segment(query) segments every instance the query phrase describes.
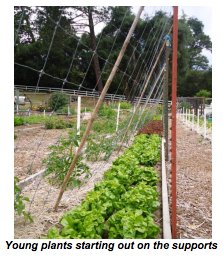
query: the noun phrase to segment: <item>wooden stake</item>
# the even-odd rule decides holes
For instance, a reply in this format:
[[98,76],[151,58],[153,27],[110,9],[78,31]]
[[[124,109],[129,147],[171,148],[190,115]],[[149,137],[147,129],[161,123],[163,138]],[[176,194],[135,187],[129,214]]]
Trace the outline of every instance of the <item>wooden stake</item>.
[[[140,104],[144,94],[149,83],[152,75],[158,62],[162,52],[166,44],[166,40],[165,40],[154,64],[152,69],[144,86],[144,88],[139,99],[137,104],[136,109],[131,118],[129,123],[122,140],[119,148],[118,149],[117,153],[118,155],[120,151],[124,142],[131,125],[136,113],[139,108]],[[172,29],[172,27],[171,27],[168,33],[168,35],[169,35]]]
[[138,22],[142,12],[144,8],[142,5],[139,9],[138,13],[131,27],[123,45],[115,64],[107,81],[99,98],[87,127],[79,146],[76,154],[73,159],[67,174],[65,178],[57,200],[56,204],[54,208],[55,212],[58,208],[58,206],[65,190],[66,186],[72,172],[79,157],[81,153],[81,151],[85,143],[92,126],[100,107],[104,99],[106,93],[115,75],[126,49],[129,43],[136,26]]

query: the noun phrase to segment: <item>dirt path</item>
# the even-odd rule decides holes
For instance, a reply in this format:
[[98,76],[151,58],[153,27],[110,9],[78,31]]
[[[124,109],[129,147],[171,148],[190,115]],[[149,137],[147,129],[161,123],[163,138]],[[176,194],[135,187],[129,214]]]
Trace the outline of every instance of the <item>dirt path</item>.
[[[177,238],[188,238],[192,239],[197,238],[202,238],[207,239],[212,238],[212,148],[211,141],[207,139],[204,140],[202,136],[190,130],[183,124],[178,121],[177,126]],[[167,164],[168,192],[171,192],[171,165],[169,161]],[[170,205],[171,203],[171,196],[170,198]]]

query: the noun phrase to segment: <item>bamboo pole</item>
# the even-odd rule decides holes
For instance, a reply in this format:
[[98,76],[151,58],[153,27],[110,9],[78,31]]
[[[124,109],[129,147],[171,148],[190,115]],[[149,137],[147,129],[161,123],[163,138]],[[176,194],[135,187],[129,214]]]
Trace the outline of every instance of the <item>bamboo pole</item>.
[[74,157],[71,164],[67,174],[65,178],[61,189],[56,203],[54,209],[56,211],[64,192],[68,181],[77,161],[88,136],[94,121],[101,105],[104,99],[106,93],[115,75],[126,49],[129,43],[136,26],[138,22],[142,12],[144,8],[142,5],[139,9],[138,13],[131,27],[120,52],[115,64],[103,89],[93,112],[90,120],[81,141],[75,156]]
[[[137,104],[136,109],[131,118],[129,123],[122,140],[119,148],[118,149],[117,153],[118,155],[120,151],[124,142],[131,125],[136,113],[139,108],[140,104],[144,94],[149,83],[152,75],[158,62],[162,52],[166,44],[166,40],[165,40],[162,46],[155,62],[152,69],[144,86],[144,88],[139,99]],[[169,35],[172,29],[172,27],[171,27],[167,35]]]

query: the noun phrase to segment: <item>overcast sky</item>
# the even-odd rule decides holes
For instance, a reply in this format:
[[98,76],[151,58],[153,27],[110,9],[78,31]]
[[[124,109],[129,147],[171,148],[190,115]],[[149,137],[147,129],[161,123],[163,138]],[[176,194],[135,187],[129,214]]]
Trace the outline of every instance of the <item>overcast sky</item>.
[[[188,17],[195,17],[202,21],[204,25],[204,33],[210,36],[210,37],[212,41],[212,7],[210,6],[179,6],[179,14],[178,12],[179,18],[182,14],[182,10]],[[208,59],[210,64],[212,64],[212,53],[209,51],[205,51],[207,50],[203,51],[203,54],[207,56]],[[154,7],[150,6],[151,7],[145,7],[145,11],[150,14],[154,13]],[[139,6],[134,6],[133,8],[133,12],[136,13],[138,12]],[[161,7],[161,6],[157,8],[162,8],[162,10],[166,10],[169,11],[171,7],[169,5],[169,9],[166,5],[166,7]]]

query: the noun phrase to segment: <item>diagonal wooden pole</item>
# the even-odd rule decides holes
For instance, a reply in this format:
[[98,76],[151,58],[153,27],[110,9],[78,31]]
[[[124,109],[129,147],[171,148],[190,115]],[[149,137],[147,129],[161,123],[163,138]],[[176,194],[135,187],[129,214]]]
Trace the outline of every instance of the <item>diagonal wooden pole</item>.
[[[165,40],[156,59],[156,60],[149,75],[147,80],[144,86],[144,88],[138,101],[137,105],[135,109],[135,111],[132,116],[129,123],[122,140],[117,152],[118,155],[122,147],[129,130],[136,113],[140,106],[141,101],[148,85],[150,81],[152,75],[159,60],[164,48],[166,44],[166,40]],[[172,25],[171,27],[167,35],[169,35],[172,29]]]
[[91,118],[88,124],[79,146],[76,154],[73,159],[67,174],[65,178],[61,189],[55,206],[54,208],[55,212],[57,209],[66,187],[68,181],[79,157],[82,149],[85,143],[90,131],[94,121],[102,103],[106,93],[115,75],[126,49],[129,43],[136,26],[140,18],[142,12],[144,8],[142,5],[139,9],[138,13],[131,27],[120,52],[115,64],[107,81],[99,98],[94,110]]

